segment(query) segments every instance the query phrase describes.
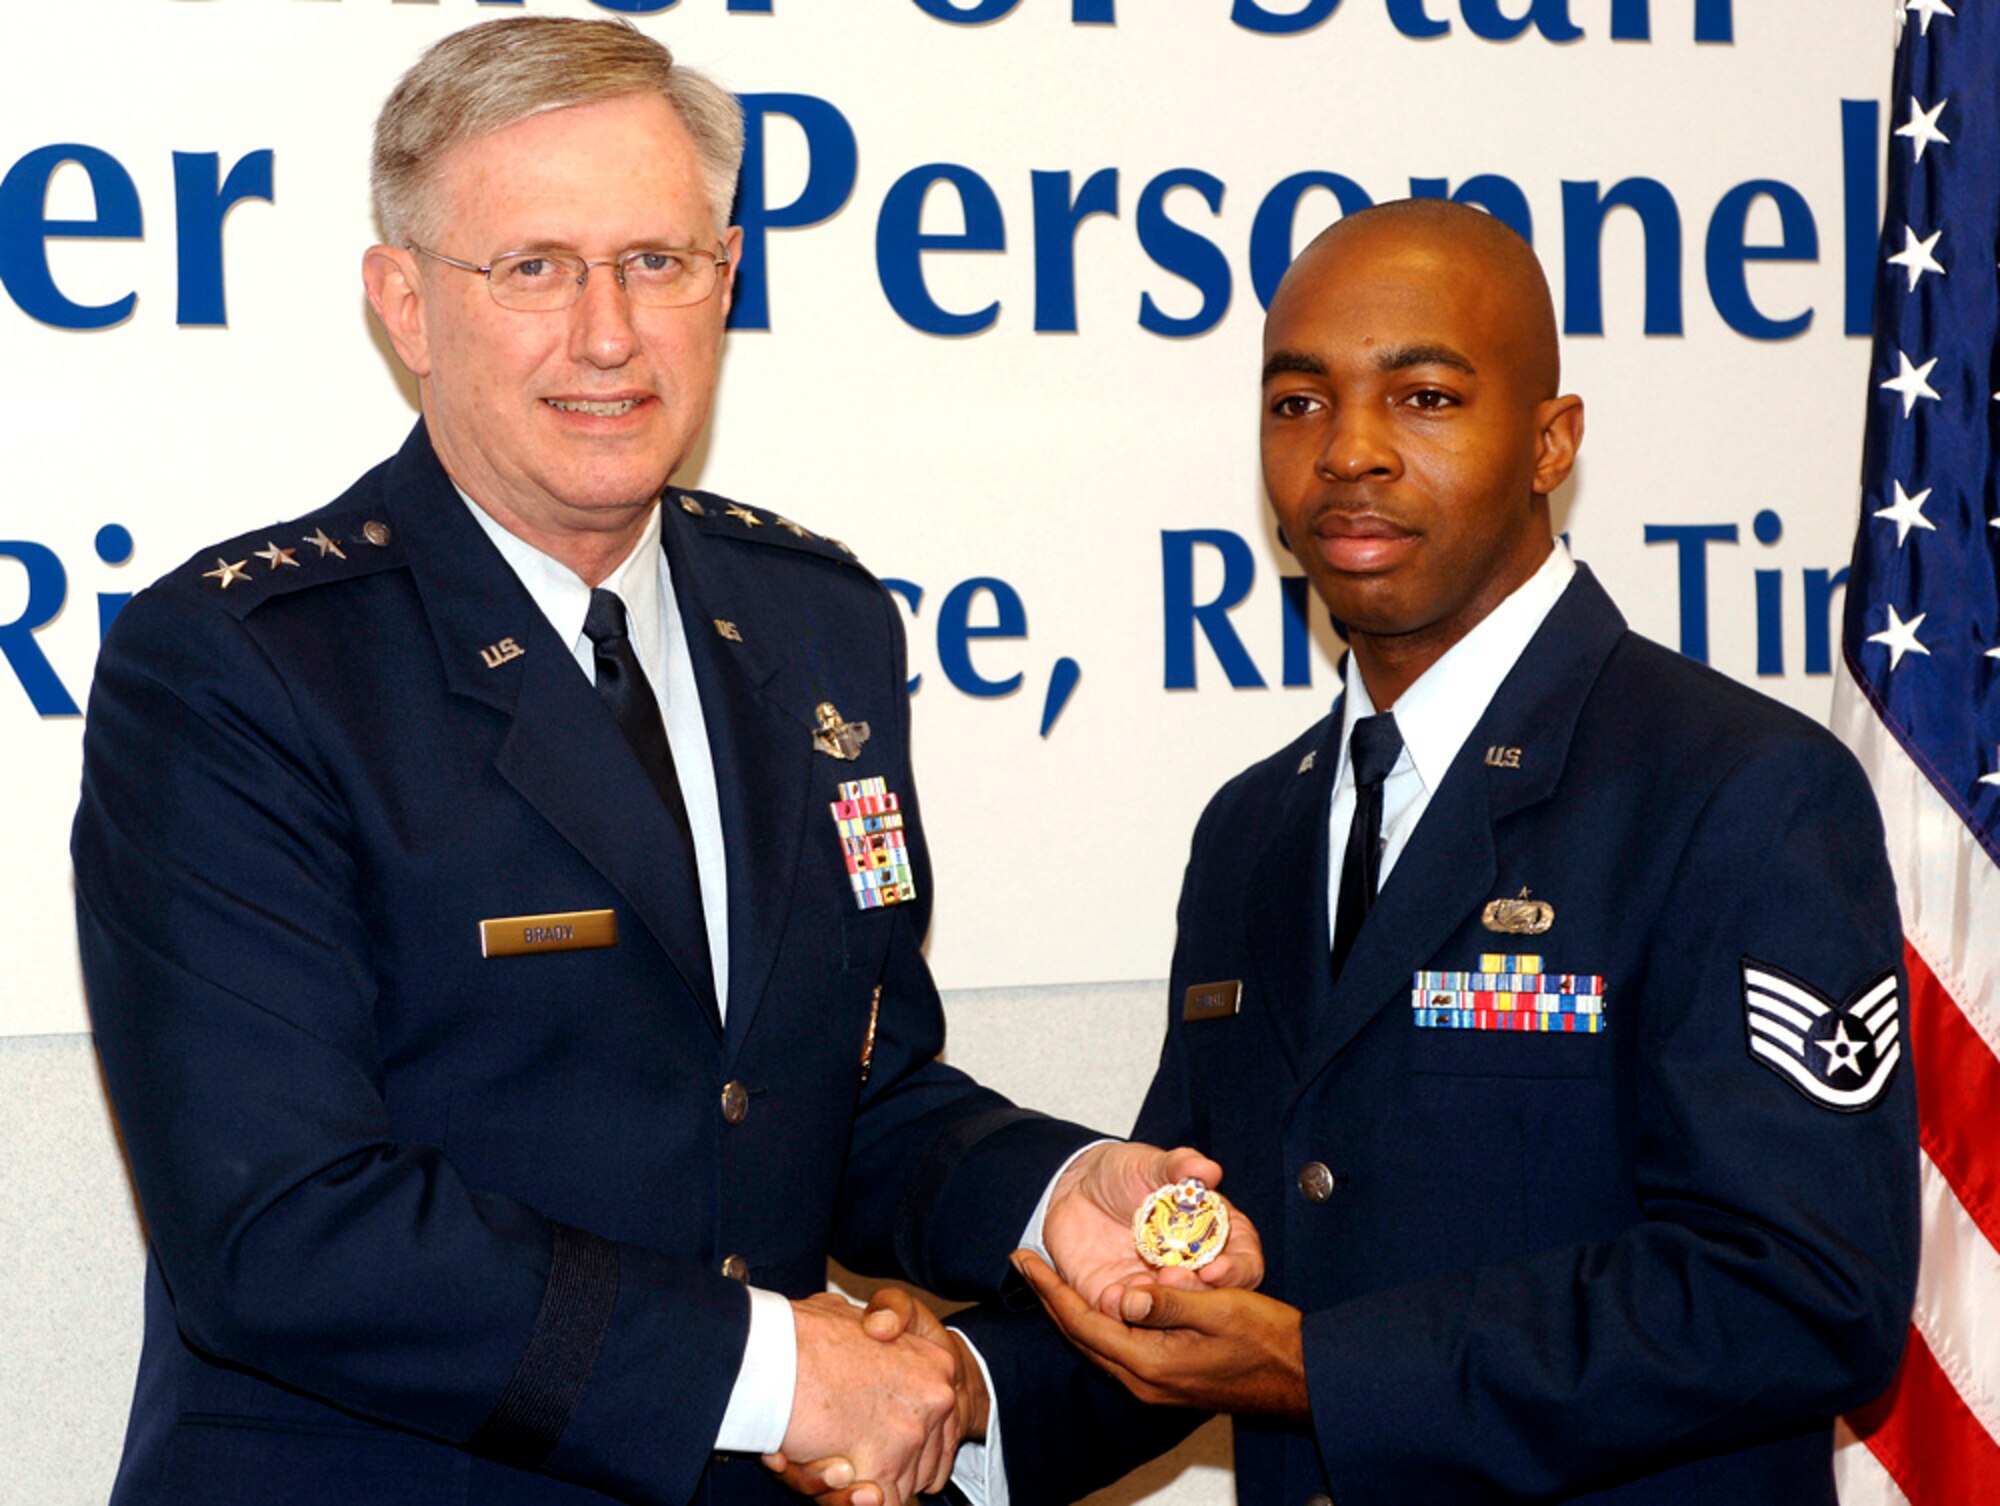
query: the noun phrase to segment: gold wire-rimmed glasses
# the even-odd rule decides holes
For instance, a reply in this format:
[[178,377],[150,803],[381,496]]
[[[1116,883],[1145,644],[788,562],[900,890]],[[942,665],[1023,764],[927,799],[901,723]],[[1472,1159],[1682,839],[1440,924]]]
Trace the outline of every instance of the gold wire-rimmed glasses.
[[634,304],[649,307],[679,307],[701,303],[713,293],[729,260],[725,254],[688,248],[644,247],[628,251],[613,259],[591,261],[575,253],[555,250],[522,251],[503,254],[484,266],[456,258],[412,242],[407,249],[484,278],[494,301],[506,309],[524,311],[558,311],[574,305],[581,297],[591,271],[598,266],[612,267],[614,276]]

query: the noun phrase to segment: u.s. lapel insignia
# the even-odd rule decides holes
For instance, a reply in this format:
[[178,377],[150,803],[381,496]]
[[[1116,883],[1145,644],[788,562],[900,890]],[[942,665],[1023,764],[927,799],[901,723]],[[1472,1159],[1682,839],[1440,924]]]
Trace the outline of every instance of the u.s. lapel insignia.
[[718,618],[712,620],[715,630],[720,637],[727,641],[739,643],[743,641],[741,634],[733,622]]
[[1296,771],[1298,775],[1303,775],[1312,770],[1316,762],[1316,750],[1309,750],[1302,758]]
[[1496,899],[1489,902],[1482,911],[1482,925],[1490,932],[1511,935],[1542,935],[1553,925],[1554,909],[1547,901],[1530,898],[1530,890],[1524,886],[1517,897]]
[[1515,746],[1504,746],[1494,745],[1487,748],[1484,761],[1487,765],[1498,768],[1517,769],[1521,768],[1522,748]]
[[861,749],[872,733],[867,722],[849,722],[843,719],[832,703],[823,701],[814,709],[818,724],[813,733],[813,742],[816,750],[844,761],[852,761],[860,756]]
[[1900,1057],[1899,985],[1893,968],[1867,983],[1841,1003],[1799,979],[1747,956],[1741,959],[1747,1047],[1751,1055],[1818,1105],[1841,1112],[1860,1112],[1873,1107],[1882,1097]]
[[1604,978],[1598,975],[1560,974],[1545,970],[1543,956],[1536,954],[1481,954],[1477,971],[1419,971],[1413,975],[1411,1000],[1414,1022],[1418,1028],[1560,1034],[1604,1034],[1607,1024]]
[[524,656],[525,651],[513,637],[507,637],[481,650],[481,657],[487,668],[494,669],[514,659]]
[[830,805],[842,845],[846,868],[858,907],[865,910],[905,903],[915,898],[916,892],[898,796],[887,790],[885,778],[879,777],[843,782],[837,787],[840,798]]

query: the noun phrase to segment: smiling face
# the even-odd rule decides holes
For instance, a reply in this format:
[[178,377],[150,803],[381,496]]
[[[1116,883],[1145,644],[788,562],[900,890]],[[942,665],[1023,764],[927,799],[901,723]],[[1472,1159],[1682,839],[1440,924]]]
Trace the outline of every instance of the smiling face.
[[1308,248],[1286,276],[1266,320],[1261,449],[1266,488],[1281,527],[1316,591],[1344,626],[1377,707],[1381,709],[1539,568],[1551,548],[1547,494],[1568,474],[1582,430],[1581,400],[1555,397],[1555,332],[1533,253],[1494,224],[1473,224],[1441,206],[1345,220]]
[[[607,266],[594,267],[577,303],[560,311],[526,312],[502,308],[491,298],[483,277],[400,248],[375,247],[364,264],[370,297],[400,355],[419,379],[426,424],[450,477],[503,525],[590,577],[598,561],[615,566],[645,525],[648,509],[693,446],[707,416],[716,381],[730,288],[727,276],[706,302],[677,308],[634,307]],[[671,106],[658,95],[639,95],[549,111],[453,147],[440,165],[440,219],[425,246],[482,266],[503,253],[532,249],[567,249],[599,262],[643,246],[723,249],[733,260],[740,233],[715,226],[692,139]]]

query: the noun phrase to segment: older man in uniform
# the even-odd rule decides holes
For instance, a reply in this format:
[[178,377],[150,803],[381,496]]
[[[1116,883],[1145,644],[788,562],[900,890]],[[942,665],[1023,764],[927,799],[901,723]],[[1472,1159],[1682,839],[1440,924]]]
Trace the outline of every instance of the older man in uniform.
[[993,1290],[1025,1228],[1073,1275],[1132,1266],[1124,1224],[1143,1189],[1211,1162],[1119,1145],[1084,1152],[1084,1131],[1023,1113],[940,1063],[941,1012],[920,952],[931,881],[910,779],[904,657],[896,609],[844,547],[774,513],[668,484],[708,417],[740,233],[726,224],[742,139],[735,101],[626,24],[523,17],[473,28],[442,41],[402,80],[378,122],[373,178],[385,240],[363,262],[369,302],[421,391],[423,416],[404,448],[324,509],[209,549],[131,603],[105,643],[91,702],[74,847],[81,946],[98,1043],[150,1235],[146,1335],[117,1503],[353,1504],[755,1500],[778,1486],[732,1452],[844,1453],[892,1501],[943,1482],[961,1423],[968,1363],[957,1343],[875,1343],[824,1285],[826,1258],[964,1293]]
[[1913,1087],[1899,1034],[1901,938],[1879,820],[1861,771],[1821,726],[1631,633],[1597,582],[1551,538],[1548,496],[1568,477],[1584,430],[1581,400],[1559,395],[1556,329],[1547,286],[1529,246],[1495,220],[1451,203],[1405,202],[1346,217],[1299,256],[1272,303],[1266,328],[1261,445],[1267,490],[1286,539],[1349,640],[1344,692],[1326,720],[1222,788],[1198,824],[1181,901],[1166,1045],[1137,1133],[1203,1143],[1231,1168],[1232,1192],[1270,1242],[1264,1293],[1110,1289],[1095,1306],[1028,1254],[1019,1260],[1070,1339],[1152,1410],[1071,1358],[1051,1331],[982,1315],[964,1323],[991,1367],[1015,1505],[1075,1498],[1215,1409],[1235,1413],[1239,1500],[1259,1506],[1428,1506],[1508,1500],[1768,1506],[1832,1503],[1832,1420],[1887,1385],[1902,1349],[1918,1257]]

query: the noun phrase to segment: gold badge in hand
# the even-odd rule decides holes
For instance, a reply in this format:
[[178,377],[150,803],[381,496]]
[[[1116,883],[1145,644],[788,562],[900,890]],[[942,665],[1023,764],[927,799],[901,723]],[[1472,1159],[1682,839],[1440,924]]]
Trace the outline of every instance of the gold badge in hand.
[[1133,1240],[1140,1256],[1152,1267],[1183,1267],[1195,1270],[1209,1263],[1221,1252],[1229,1237],[1230,1223],[1226,1204],[1199,1179],[1193,1178],[1158,1188],[1139,1208],[1133,1219]]

